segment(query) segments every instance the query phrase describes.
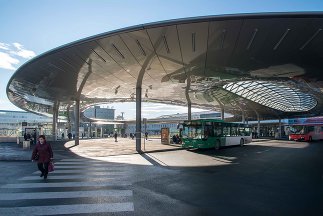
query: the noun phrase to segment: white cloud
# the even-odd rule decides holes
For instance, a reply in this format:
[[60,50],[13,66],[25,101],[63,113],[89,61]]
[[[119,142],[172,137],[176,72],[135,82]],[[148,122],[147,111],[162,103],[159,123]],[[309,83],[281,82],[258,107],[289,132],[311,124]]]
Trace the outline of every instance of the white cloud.
[[7,50],[9,50],[9,46],[11,45],[5,43],[1,43],[0,41],[0,49]]
[[29,59],[35,56],[36,56],[35,52],[30,50],[25,49],[23,45],[21,44],[16,42],[16,43],[9,44],[0,42],[0,68],[1,68],[9,70],[16,70],[15,65],[19,64],[20,62],[17,56],[25,59]]
[[23,45],[22,45],[18,43],[13,43],[14,47],[18,50],[13,50],[10,52],[14,55],[16,55],[26,59],[32,58],[32,57],[36,56],[35,52],[33,51],[24,49]]
[[12,65],[15,65],[19,63],[19,60],[12,57],[8,54],[3,52],[0,52],[0,68],[2,68],[10,70],[15,70],[16,68]]

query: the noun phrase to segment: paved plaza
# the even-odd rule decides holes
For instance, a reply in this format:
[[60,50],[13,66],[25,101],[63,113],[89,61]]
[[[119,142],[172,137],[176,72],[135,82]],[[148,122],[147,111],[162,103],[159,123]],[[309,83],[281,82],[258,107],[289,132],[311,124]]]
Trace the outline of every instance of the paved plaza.
[[[35,164],[30,161],[1,161],[0,166],[2,173],[0,184],[0,215],[141,215],[264,215],[322,215],[323,211],[322,202],[322,173],[323,161],[321,156],[323,152],[323,142],[316,142],[310,143],[272,140],[252,143],[241,147],[224,148],[219,151],[211,150],[184,150],[180,148],[166,145],[163,149],[157,149],[158,143],[147,154],[133,154],[124,147],[132,145],[133,140],[121,139],[116,144],[113,139],[103,140],[83,140],[79,146],[71,148],[69,141],[61,148],[55,147],[60,158],[55,160],[56,170],[48,176],[46,182],[40,177]],[[146,146],[153,145],[154,141],[150,141]]]

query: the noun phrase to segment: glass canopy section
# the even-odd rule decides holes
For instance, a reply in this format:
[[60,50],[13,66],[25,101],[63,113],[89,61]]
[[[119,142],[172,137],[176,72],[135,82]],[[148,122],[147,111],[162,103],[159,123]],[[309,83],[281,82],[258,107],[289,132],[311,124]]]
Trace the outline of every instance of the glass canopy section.
[[236,94],[242,97],[265,106],[278,110],[286,112],[298,112],[309,111],[317,105],[317,101],[310,95],[302,92],[298,90],[285,85],[272,82],[264,81],[242,81],[236,82],[229,83],[223,86],[224,89]]

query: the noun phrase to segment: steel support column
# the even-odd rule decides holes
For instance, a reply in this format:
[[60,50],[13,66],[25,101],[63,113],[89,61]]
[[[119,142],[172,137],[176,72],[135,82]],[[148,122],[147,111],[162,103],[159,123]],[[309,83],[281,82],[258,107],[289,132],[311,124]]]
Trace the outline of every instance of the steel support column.
[[224,107],[222,107],[221,110],[221,120],[224,120]]
[[91,128],[91,123],[89,123],[88,126],[87,130],[88,130],[87,134],[87,138],[90,138],[91,137],[91,133],[90,126]]
[[136,90],[136,151],[138,152],[142,152],[141,147],[141,95],[142,91],[141,87],[137,87]]
[[190,122],[191,118],[191,100],[189,94],[190,87],[191,83],[191,77],[189,76],[187,76],[187,85],[185,89],[185,94],[187,102],[188,110],[188,119]]
[[191,121],[191,116],[192,118],[191,111],[191,103],[188,103],[188,120]]
[[74,124],[75,130],[75,145],[79,145],[79,131],[80,115],[80,102],[81,101],[77,100],[75,102],[74,112],[75,116],[75,126]]
[[53,108],[53,116],[52,129],[53,141],[57,141],[57,127],[58,111],[59,106],[58,102],[55,102]]
[[57,139],[56,133],[58,132],[56,132],[57,126],[57,122],[56,117],[57,111],[56,113],[56,108],[55,104],[53,108],[53,112],[52,131],[53,141],[56,141]]
[[257,118],[257,131],[256,132],[257,134],[255,138],[259,138],[260,136],[260,117],[258,113],[259,112],[256,112]]
[[245,114],[243,110],[242,113],[242,123],[245,123]]

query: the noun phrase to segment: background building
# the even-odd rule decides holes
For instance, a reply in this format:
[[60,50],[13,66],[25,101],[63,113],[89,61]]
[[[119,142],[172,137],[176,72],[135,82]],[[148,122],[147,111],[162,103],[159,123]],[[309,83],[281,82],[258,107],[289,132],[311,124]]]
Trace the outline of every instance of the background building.
[[[148,132],[149,136],[159,136],[161,131],[161,128],[169,128],[171,134],[175,134],[178,133],[178,124],[188,119],[188,114],[186,113],[176,113],[178,114],[167,115],[163,115],[159,117],[151,119],[149,119],[146,125],[142,123],[142,130],[143,134],[146,130]],[[204,112],[198,112],[192,113],[192,120],[197,119],[221,119],[221,113],[219,112],[210,111],[206,111]],[[126,134],[135,133],[136,129],[136,124],[130,121],[127,125],[125,132]],[[233,115],[230,115],[225,113],[224,117],[227,118]]]
[[[96,124],[92,122],[82,122],[80,126],[80,137],[104,137],[109,134],[113,133],[115,126],[112,124]],[[84,111],[84,116],[88,118],[96,119],[109,120],[114,120],[115,118],[115,109],[107,107],[106,108],[98,106],[94,106]]]
[[107,107],[108,108],[102,108],[99,106],[94,106],[84,111],[85,118],[86,117],[91,118],[103,119],[114,120],[115,114],[115,109]]
[[0,136],[23,136],[24,132],[31,130],[37,129],[38,134],[41,130],[43,134],[46,134],[51,133],[52,119],[53,118],[46,117],[23,111],[18,111],[0,110]]

